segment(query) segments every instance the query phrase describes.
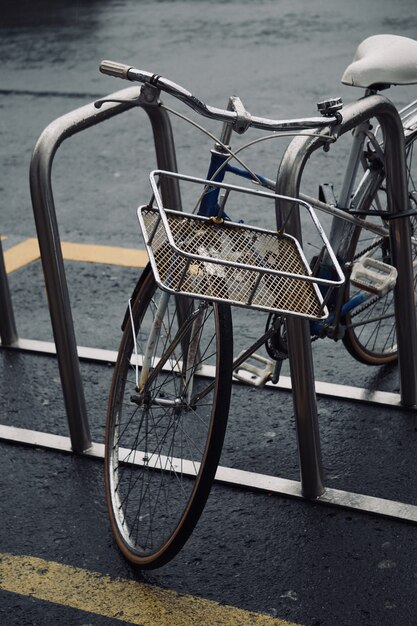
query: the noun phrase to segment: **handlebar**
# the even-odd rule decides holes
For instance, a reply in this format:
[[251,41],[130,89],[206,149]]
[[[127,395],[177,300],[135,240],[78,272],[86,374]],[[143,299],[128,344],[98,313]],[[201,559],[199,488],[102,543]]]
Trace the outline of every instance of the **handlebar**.
[[131,66],[107,60],[103,60],[100,65],[100,73],[123,79],[144,84],[150,84],[183,102],[196,112],[205,117],[219,121],[232,124],[235,130],[241,133],[249,126],[262,130],[277,131],[295,131],[321,128],[339,124],[339,117],[316,117],[286,120],[274,120],[250,115],[247,111],[227,110],[209,106],[197,98],[190,92],[181,86],[156,74],[137,69]]

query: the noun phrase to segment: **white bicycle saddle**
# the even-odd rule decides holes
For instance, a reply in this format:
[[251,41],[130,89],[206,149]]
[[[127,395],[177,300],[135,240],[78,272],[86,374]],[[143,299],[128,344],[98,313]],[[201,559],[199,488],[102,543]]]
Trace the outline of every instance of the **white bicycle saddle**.
[[348,66],[343,75],[341,81],[344,84],[359,87],[367,88],[373,85],[401,85],[417,83],[417,41],[410,38],[395,35],[383,34],[369,37],[358,46],[352,63]]

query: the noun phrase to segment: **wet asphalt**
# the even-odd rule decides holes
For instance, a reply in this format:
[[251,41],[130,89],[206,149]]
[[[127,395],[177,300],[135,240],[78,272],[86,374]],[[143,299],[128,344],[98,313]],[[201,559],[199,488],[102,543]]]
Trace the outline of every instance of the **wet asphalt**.
[[[370,2],[366,11],[358,1],[341,6],[325,1],[313,7],[305,2],[218,3],[186,2],[48,2],[31,3],[20,0],[4,10],[0,20],[1,222],[5,250],[36,235],[28,186],[29,157],[39,134],[56,117],[123,86],[97,74],[97,64],[105,57],[136,64],[173,78],[208,99],[207,84],[213,85],[211,99],[220,107],[230,92],[244,93],[252,110],[276,118],[307,113],[299,95],[313,104],[335,86],[358,41],[377,31],[415,36],[414,2]],[[215,485],[198,528],[177,558],[159,571],[136,573],[117,551],[106,517],[101,461],[0,442],[2,465],[0,476],[0,552],[32,555],[114,576],[133,579],[312,626],[417,625],[417,528],[411,524],[268,494]],[[72,139],[61,147],[53,170],[54,192],[62,241],[133,247],[142,246],[134,210],[149,192],[146,177],[154,162],[150,131],[141,113],[134,110]],[[319,398],[318,404],[326,486],[416,504],[417,416],[411,411]],[[240,387],[234,390],[231,416],[221,464],[297,480],[299,471],[293,410],[289,393],[267,393]],[[1,424],[65,435],[68,431],[57,363],[54,357],[0,350]],[[117,350],[125,304],[138,277],[138,270],[68,261],[65,265],[78,345]],[[12,273],[9,278],[19,337],[53,341],[41,267],[39,260]],[[399,392],[397,366],[375,369],[356,364],[340,345],[321,343],[313,346],[317,379]],[[111,624],[112,620],[0,591],[0,624]],[[82,362],[81,369],[93,441],[102,442],[112,365]],[[192,134],[176,123],[180,167],[206,167]],[[269,79],[272,71],[284,84],[279,101]],[[237,336],[253,322],[238,315],[235,324]],[[266,147],[263,155],[268,162],[275,150]],[[276,55],[273,63],[266,62],[272,50]],[[206,54],[211,40],[211,62]]]

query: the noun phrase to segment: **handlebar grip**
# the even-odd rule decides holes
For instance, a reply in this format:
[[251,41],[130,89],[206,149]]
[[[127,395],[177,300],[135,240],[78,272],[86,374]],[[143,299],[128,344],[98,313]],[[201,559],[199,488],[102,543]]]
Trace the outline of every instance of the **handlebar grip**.
[[99,68],[101,73],[105,74],[123,79],[128,79],[128,71],[133,67],[127,65],[112,61],[108,60],[103,60],[100,64]]

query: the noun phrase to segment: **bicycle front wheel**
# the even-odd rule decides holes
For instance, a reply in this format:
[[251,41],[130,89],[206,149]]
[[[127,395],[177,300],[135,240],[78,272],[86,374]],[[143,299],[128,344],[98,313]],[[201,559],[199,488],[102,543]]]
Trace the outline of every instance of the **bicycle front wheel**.
[[[232,371],[232,328],[230,306],[197,301],[190,298],[168,296],[159,290],[148,267],[142,277],[140,286],[131,308],[131,320],[127,322],[122,338],[110,393],[106,430],[105,474],[107,504],[112,528],[121,551],[131,562],[144,568],[158,568],[176,555],[192,532],[203,510],[217,469],[226,428],[230,399]],[[150,357],[150,366],[144,386],[140,376],[146,362],[142,360],[145,353]],[[165,298],[162,308],[160,298]]]
[[[344,345],[352,355],[361,362],[372,365],[381,365],[395,361],[398,357],[397,340],[396,336],[394,302],[394,291],[390,290],[383,296],[372,296],[355,310],[346,316],[346,332],[343,339]],[[390,265],[392,263],[389,237],[378,237],[361,228],[357,230],[352,240],[353,260],[359,258],[364,254]],[[417,163],[413,157],[414,139],[406,143],[407,169],[407,180],[410,209],[417,209]],[[413,215],[409,218],[412,241],[412,256],[414,279],[414,289],[416,293],[417,281],[417,217]],[[354,285],[348,284],[347,299],[355,295]],[[381,220],[383,224],[388,228],[388,223]],[[378,193],[383,197],[384,189]]]

